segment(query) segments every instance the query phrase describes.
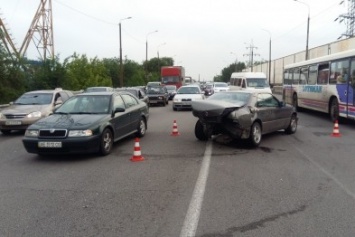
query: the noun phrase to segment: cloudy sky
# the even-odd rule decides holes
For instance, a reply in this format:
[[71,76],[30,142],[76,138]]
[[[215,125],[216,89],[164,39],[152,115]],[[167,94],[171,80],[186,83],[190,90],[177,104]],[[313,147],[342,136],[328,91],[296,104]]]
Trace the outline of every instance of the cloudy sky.
[[[220,74],[223,68],[236,61],[248,61],[251,46],[255,55],[254,60],[268,60],[269,54],[269,40],[271,35],[272,45],[272,59],[280,58],[304,50],[306,46],[307,15],[310,11],[310,25],[309,48],[315,47],[336,41],[339,36],[346,31],[346,25],[335,20],[338,16],[347,12],[347,2],[340,4],[341,0],[302,0],[302,3],[290,0],[149,0],[52,0],[54,45],[55,54],[62,60],[75,52],[81,55],[85,54],[89,58],[119,58],[119,20],[129,17],[133,18],[121,21],[122,31],[122,48],[124,57],[142,64],[146,57],[146,42],[148,42],[148,58],[157,57],[158,53],[160,57],[172,57],[177,65],[185,66],[186,75],[191,76],[195,79],[210,80],[216,75]],[[41,0],[1,0],[0,9],[1,17],[18,48],[20,47],[30,26]],[[32,42],[27,51],[27,57],[32,58],[39,58],[39,54]]]

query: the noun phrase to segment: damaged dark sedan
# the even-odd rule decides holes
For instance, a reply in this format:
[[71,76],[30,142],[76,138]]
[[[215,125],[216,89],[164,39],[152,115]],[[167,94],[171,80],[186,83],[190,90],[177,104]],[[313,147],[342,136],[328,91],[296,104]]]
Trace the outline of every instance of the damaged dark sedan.
[[195,134],[196,138],[202,141],[206,141],[214,135],[224,134],[229,136],[233,139],[247,139],[253,147],[257,147],[261,143],[262,135],[280,130],[284,130],[286,134],[292,134],[296,132],[298,120],[297,114],[294,108],[279,100],[269,92],[264,92],[228,91],[214,94],[207,99],[202,101],[194,101],[192,104],[192,111],[194,116],[198,118],[195,127]]

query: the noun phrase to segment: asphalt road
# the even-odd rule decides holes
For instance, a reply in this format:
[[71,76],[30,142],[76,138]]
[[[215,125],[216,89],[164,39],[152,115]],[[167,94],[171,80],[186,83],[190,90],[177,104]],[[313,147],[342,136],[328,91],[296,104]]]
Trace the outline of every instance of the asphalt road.
[[[355,123],[349,122],[339,124],[340,138],[331,137],[333,125],[326,115],[307,111],[299,114],[299,126],[296,135],[287,135],[280,131],[263,137],[262,145],[256,149],[249,148],[246,144],[234,142],[218,137],[208,143],[198,141],[193,133],[196,120],[190,111],[172,111],[171,102],[165,107],[151,107],[151,115],[146,136],[140,140],[141,153],[145,160],[140,162],[131,162],[134,146],[134,138],[130,137],[115,144],[112,154],[104,157],[96,155],[41,157],[26,152],[21,141],[22,133],[14,133],[8,136],[0,135],[0,236],[162,236],[202,236],[206,237],[223,236],[355,236],[355,158],[354,153]],[[180,136],[170,136],[175,119]]]

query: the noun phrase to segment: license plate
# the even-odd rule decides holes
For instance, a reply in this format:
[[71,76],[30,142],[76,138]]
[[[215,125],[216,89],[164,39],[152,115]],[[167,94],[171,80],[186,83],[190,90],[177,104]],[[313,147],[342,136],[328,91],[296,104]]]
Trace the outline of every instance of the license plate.
[[41,148],[61,148],[62,146],[62,142],[38,142],[38,147]]
[[21,121],[6,121],[5,124],[8,125],[21,125],[22,124]]

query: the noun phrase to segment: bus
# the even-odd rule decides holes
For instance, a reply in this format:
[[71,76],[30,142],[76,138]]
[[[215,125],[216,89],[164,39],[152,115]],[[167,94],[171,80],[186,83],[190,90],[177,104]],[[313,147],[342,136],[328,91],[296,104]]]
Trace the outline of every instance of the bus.
[[299,111],[303,109],[308,109],[328,113],[333,122],[341,118],[355,119],[355,96],[354,92],[355,86],[355,49],[345,51],[317,58],[297,63],[286,65],[283,72],[283,99],[286,103],[291,104]]

